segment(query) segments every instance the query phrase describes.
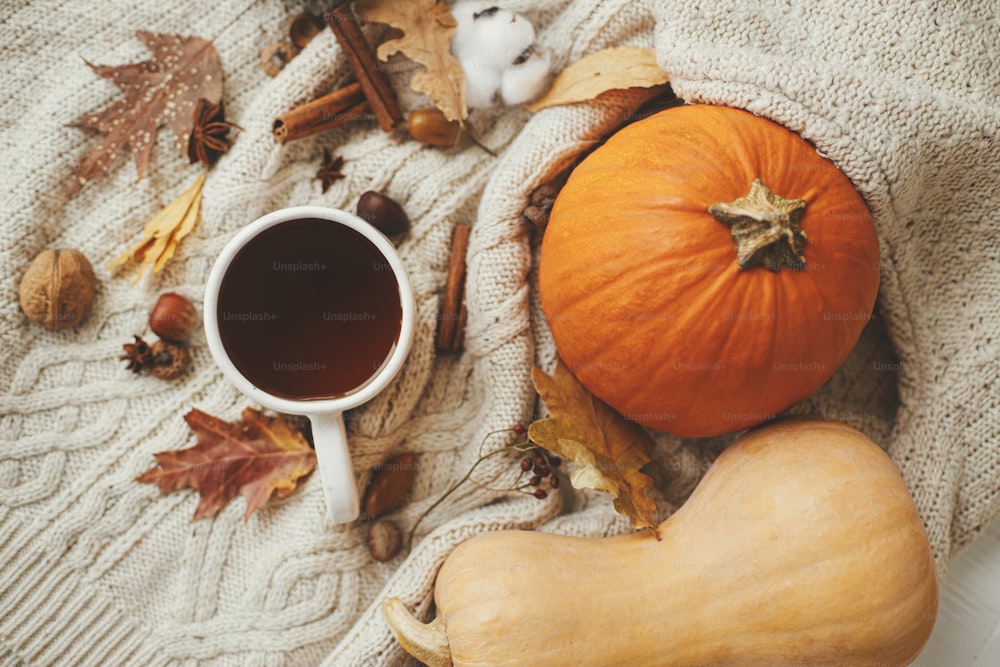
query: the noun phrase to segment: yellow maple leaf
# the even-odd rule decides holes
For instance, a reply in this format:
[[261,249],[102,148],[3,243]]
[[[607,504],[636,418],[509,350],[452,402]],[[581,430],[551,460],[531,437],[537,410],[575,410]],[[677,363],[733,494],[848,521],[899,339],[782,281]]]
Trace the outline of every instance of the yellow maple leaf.
[[173,256],[179,242],[191,232],[199,219],[202,194],[207,172],[203,172],[197,180],[146,224],[141,241],[111,262],[108,266],[108,270],[114,270],[132,260],[139,263],[139,271],[132,283],[137,283],[147,269],[151,268],[153,273],[158,273]]
[[527,436],[537,444],[575,463],[577,467],[569,479],[575,488],[589,488],[607,492],[615,496],[614,508],[629,519],[635,528],[655,528],[655,502],[645,493],[653,484],[652,479],[639,469],[651,460],[652,438],[641,428],[592,395],[559,360],[551,377],[536,367],[531,374],[537,391],[549,410],[550,417],[531,423]]
[[449,121],[463,121],[468,115],[465,97],[465,74],[461,62],[451,53],[450,44],[458,24],[444,3],[433,0],[361,0],[354,5],[365,20],[387,24],[402,31],[402,37],[385,41],[377,48],[377,57],[384,62],[399,51],[426,68],[414,74],[409,84],[415,91],[427,94]]
[[525,106],[533,112],[553,106],[570,104],[593,99],[605,92],[633,88],[650,88],[668,83],[668,76],[657,64],[654,49],[629,46],[606,49],[584,56],[561,71],[554,80],[548,91],[535,101]]

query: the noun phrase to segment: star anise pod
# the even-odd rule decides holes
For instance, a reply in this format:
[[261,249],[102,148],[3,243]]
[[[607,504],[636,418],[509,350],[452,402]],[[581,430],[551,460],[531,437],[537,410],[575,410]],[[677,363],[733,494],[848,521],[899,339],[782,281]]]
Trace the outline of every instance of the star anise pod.
[[328,149],[324,149],[324,157],[322,165],[316,174],[316,178],[322,180],[322,192],[325,194],[333,182],[345,178],[345,174],[341,171],[344,161],[342,157],[336,156],[332,156]]
[[185,373],[190,365],[190,354],[184,346],[169,341],[157,340],[151,345],[147,344],[140,336],[134,335],[135,342],[122,345],[126,353],[119,358],[128,361],[127,369],[137,374],[149,370],[154,377],[164,379],[173,379]]
[[222,154],[228,151],[230,145],[230,141],[227,136],[230,129],[238,126],[225,120],[224,103],[212,104],[202,97],[198,102],[193,114],[193,124],[188,143],[188,156],[191,163],[199,161],[210,169]]
[[152,366],[154,361],[154,356],[150,347],[139,335],[134,335],[135,342],[124,344],[125,353],[119,359],[128,361],[127,369],[132,371],[138,373]]

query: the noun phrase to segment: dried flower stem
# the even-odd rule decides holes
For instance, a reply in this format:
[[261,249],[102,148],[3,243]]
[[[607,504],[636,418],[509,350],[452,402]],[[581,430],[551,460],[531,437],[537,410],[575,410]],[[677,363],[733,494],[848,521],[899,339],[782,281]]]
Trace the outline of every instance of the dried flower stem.
[[483,454],[482,450],[489,438],[497,434],[509,432],[524,433],[524,431],[516,428],[509,428],[489,432],[484,437],[479,449],[480,455],[463,477],[452,484],[443,495],[439,498],[418,517],[411,528],[408,535],[406,545],[407,553],[411,550],[414,536],[418,527],[425,518],[465,483],[470,481],[479,488],[491,491],[500,492],[520,491],[531,495],[533,494],[522,490],[531,485],[518,485],[526,472],[522,470],[513,486],[505,488],[493,488],[477,482],[472,479],[472,475],[478,466],[486,460],[500,454],[513,451],[524,452],[536,450],[543,450],[537,445],[525,439],[516,443],[502,447],[487,453]]

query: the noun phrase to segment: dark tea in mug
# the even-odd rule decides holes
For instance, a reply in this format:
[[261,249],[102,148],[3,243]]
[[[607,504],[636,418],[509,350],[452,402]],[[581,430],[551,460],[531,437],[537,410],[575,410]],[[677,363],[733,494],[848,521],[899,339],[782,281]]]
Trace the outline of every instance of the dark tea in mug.
[[363,387],[385,365],[399,340],[402,316],[399,287],[388,261],[369,239],[347,226],[321,219],[302,219],[280,223],[261,232],[240,249],[231,262],[219,288],[217,317],[220,339],[233,365],[253,384],[273,396],[301,400],[319,400],[343,397]]

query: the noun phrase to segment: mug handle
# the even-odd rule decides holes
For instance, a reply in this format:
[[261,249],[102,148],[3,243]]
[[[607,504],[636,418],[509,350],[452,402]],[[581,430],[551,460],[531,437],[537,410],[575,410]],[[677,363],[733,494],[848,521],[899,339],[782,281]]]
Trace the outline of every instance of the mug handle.
[[330,520],[334,523],[346,523],[358,518],[360,509],[359,496],[348,446],[344,420],[342,412],[336,412],[309,416],[312,428],[316,457]]

